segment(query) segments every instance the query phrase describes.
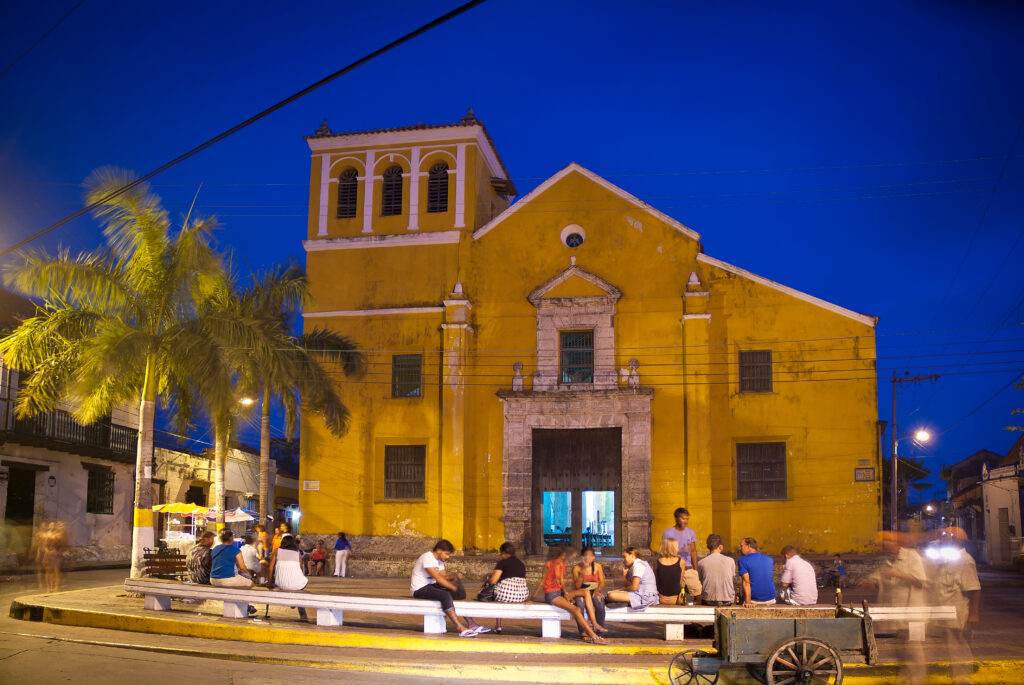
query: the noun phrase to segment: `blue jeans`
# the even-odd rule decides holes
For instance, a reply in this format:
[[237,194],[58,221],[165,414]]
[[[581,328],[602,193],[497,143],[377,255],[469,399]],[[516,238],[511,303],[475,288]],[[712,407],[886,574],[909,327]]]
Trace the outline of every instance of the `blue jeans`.
[[[595,616],[588,617],[592,622],[596,622],[599,626],[604,626],[605,620],[605,606],[604,599],[592,594]],[[586,613],[585,605],[585,601],[583,597],[575,597],[573,602],[582,612]]]

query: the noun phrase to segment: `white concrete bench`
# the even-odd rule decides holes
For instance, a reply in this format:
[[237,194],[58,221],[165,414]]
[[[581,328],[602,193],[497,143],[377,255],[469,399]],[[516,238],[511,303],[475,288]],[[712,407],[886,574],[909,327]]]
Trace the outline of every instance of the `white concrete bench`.
[[[898,621],[907,621],[908,637],[909,641],[924,641],[926,632],[926,626],[929,621],[948,621],[957,619],[956,607],[952,606],[872,606],[868,605],[868,614],[871,618],[873,623],[890,623]],[[854,608],[854,612],[859,615],[863,615],[863,610]]]
[[[439,602],[430,600],[344,595],[315,594],[304,591],[295,592],[273,591],[260,588],[244,589],[191,584],[155,579],[126,579],[124,586],[126,591],[144,595],[144,605],[147,610],[164,611],[170,610],[170,598],[222,601],[223,615],[228,618],[246,618],[249,604],[312,608],[317,610],[317,625],[342,626],[345,611],[423,616],[425,633],[443,633],[447,632],[446,619]],[[457,615],[478,618],[497,618],[515,620],[541,620],[543,637],[557,638],[561,636],[561,622],[572,619],[569,613],[552,605],[537,603],[510,604],[493,602],[455,601]],[[653,606],[641,612],[625,607],[607,608],[606,622],[620,622],[713,623],[714,607],[692,606]]]

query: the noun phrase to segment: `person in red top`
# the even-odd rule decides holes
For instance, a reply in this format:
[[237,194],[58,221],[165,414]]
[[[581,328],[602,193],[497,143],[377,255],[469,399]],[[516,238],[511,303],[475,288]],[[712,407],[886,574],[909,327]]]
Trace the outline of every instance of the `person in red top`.
[[603,625],[605,618],[605,607],[603,590],[606,582],[602,566],[597,562],[593,547],[585,546],[581,553],[581,561],[573,566],[572,571],[573,585],[578,595],[572,600],[578,608],[585,609],[595,631],[599,633],[607,633],[607,629]]
[[556,547],[549,548],[549,560],[545,562],[545,577],[542,585],[547,603],[569,612],[577,624],[582,638],[587,642],[592,642],[596,644],[607,644],[606,640],[598,635],[583,617],[581,610],[574,605],[571,600],[585,591],[569,589],[565,582],[566,568],[566,560],[571,561],[576,555],[570,547]]
[[318,540],[310,556],[309,567],[309,571],[307,575],[325,575],[325,567],[326,553],[324,549],[323,540]]

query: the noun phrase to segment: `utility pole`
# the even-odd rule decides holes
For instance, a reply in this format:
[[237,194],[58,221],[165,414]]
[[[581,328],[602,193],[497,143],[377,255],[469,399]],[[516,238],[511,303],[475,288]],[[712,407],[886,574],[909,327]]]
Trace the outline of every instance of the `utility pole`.
[[891,475],[890,512],[890,530],[894,532],[898,530],[898,454],[898,444],[899,436],[897,428],[897,389],[899,384],[910,382],[919,383],[925,380],[935,381],[939,378],[940,374],[927,375],[899,378],[894,370],[892,381],[892,412],[891,435]]

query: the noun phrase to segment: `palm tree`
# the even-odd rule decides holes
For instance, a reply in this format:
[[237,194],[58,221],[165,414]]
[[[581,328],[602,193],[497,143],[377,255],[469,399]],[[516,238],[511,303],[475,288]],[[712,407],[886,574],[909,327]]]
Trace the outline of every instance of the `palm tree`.
[[159,199],[144,184],[111,198],[110,194],[133,180],[129,172],[103,167],[86,180],[86,202],[101,202],[94,215],[103,223],[107,247],[73,257],[64,249],[52,257],[43,251],[28,251],[4,267],[5,282],[15,290],[44,301],[37,314],[0,342],[0,353],[10,365],[30,373],[19,392],[16,411],[22,417],[52,410],[62,398],[73,401],[76,420],[91,424],[119,404],[139,401],[139,413],[131,577],[141,576],[143,548],[154,544],[151,481],[156,400],[178,397],[182,416],[190,416],[187,387],[191,378],[204,378],[214,357],[211,351],[196,347],[195,322],[209,297],[224,288],[225,274],[221,256],[210,247],[215,221],[186,219],[175,235]]
[[340,397],[328,370],[329,366],[338,365],[346,376],[360,376],[365,368],[365,357],[349,338],[319,328],[298,337],[290,333],[296,313],[308,296],[308,287],[304,271],[296,265],[275,268],[261,277],[254,277],[250,287],[220,303],[220,311],[223,316],[217,331],[211,333],[218,339],[212,349],[235,350],[233,362],[239,392],[221,409],[223,430],[228,430],[239,398],[253,391],[261,393],[261,417],[259,509],[260,520],[265,523],[270,510],[269,475],[270,451],[270,411],[272,399],[278,399],[285,408],[286,432],[291,437],[296,426],[300,403],[313,413],[322,417],[330,431],[339,437],[346,432],[350,414]]

